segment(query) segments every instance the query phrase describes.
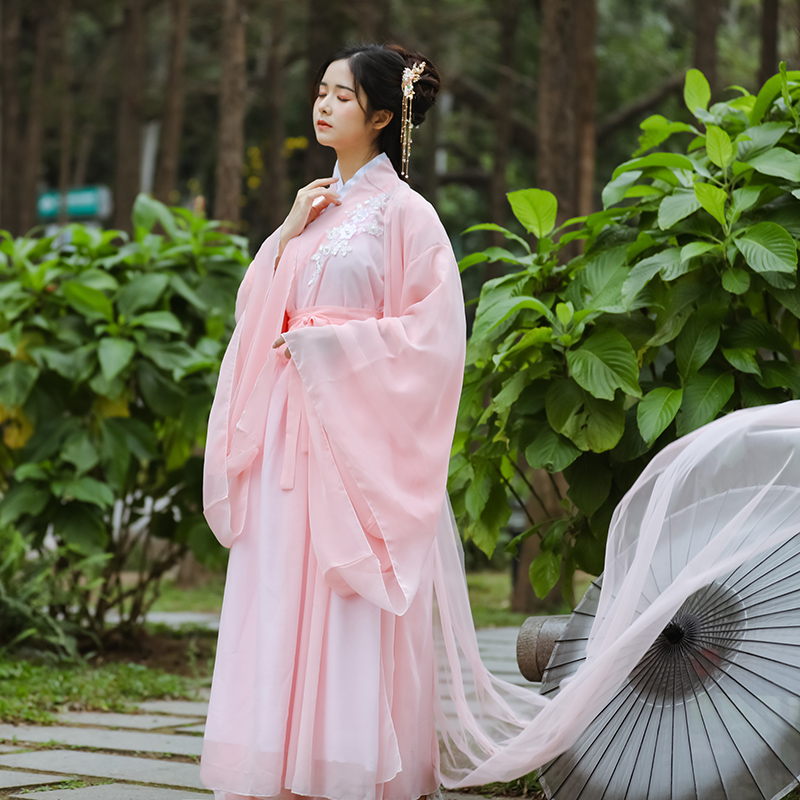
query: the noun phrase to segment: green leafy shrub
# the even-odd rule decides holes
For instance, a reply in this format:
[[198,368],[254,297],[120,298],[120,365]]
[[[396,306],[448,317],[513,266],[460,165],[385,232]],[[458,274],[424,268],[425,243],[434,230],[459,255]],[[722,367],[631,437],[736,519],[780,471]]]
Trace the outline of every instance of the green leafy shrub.
[[[603,193],[603,210],[554,229],[557,209],[554,195],[533,188],[508,195],[516,217],[537,242],[533,249],[523,237],[502,228],[511,249],[493,248],[463,258],[462,269],[487,260],[507,262],[512,272],[483,286],[468,350],[468,362],[450,478],[454,506],[468,535],[490,553],[508,516],[511,497],[524,505],[532,490],[531,469],[564,474],[570,489],[562,503],[566,517],[532,524],[512,545],[532,535],[541,536],[541,552],[530,568],[533,586],[540,597],[577,567],[595,575],[602,570],[607,528],[614,508],[651,457],[670,442],[733,409],[780,402],[800,397],[800,372],[795,355],[800,343],[800,290],[797,285],[797,251],[800,234],[800,74],[783,69],[754,96],[737,87],[737,98],[710,106],[709,84],[698,70],[688,72],[684,96],[694,122],[670,121],[656,114],[643,122],[638,152],[615,170]],[[577,239],[583,241],[583,255],[564,260],[565,246]]]
[[[6,483],[0,507],[0,528],[13,524],[40,554],[59,551],[49,575],[64,600],[49,607],[52,618],[78,624],[98,642],[107,634],[106,613],[114,608],[123,627],[136,626],[156,595],[159,577],[189,549],[204,561],[219,553],[201,512],[202,443],[222,352],[231,330],[236,291],[248,259],[245,239],[220,232],[217,225],[180,208],[171,209],[141,194],[133,207],[134,236],[130,240],[123,232],[72,225],[54,237],[13,239],[5,232],[0,233],[0,459]],[[123,571],[138,570],[138,577],[132,585],[121,580]]]

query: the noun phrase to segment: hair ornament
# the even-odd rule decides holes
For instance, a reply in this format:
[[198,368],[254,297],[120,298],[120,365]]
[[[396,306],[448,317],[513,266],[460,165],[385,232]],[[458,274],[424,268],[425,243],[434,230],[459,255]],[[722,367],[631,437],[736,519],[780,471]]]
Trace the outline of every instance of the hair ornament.
[[401,126],[402,160],[401,175],[408,179],[408,171],[412,138],[412,122],[411,113],[414,94],[414,85],[424,73],[426,62],[418,62],[412,67],[407,67],[403,70],[402,81],[403,96]]

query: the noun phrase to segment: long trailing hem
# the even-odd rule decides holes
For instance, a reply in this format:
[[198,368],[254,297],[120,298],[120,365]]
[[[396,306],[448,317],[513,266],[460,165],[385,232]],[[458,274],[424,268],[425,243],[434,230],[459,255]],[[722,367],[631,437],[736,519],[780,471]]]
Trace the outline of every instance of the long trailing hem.
[[[440,694],[437,704],[442,783],[449,789],[513,779],[544,765],[571,747],[610,700],[685,600],[702,588],[763,553],[776,548],[800,532],[800,400],[734,412],[674,442],[654,458],[618,506],[611,521],[606,552],[606,566],[597,616],[590,634],[585,662],[551,700],[517,688],[492,676],[481,663],[464,588],[455,523],[450,519],[441,524],[437,543],[438,565],[435,571],[435,590],[438,613],[435,626]],[[649,575],[662,589],[656,596],[648,596],[644,587]]]

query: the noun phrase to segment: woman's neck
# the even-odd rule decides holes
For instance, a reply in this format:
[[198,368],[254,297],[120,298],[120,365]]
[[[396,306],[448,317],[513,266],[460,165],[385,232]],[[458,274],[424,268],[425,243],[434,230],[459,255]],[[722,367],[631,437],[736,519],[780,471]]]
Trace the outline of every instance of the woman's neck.
[[337,155],[341,179],[343,184],[350,180],[364,165],[381,153],[378,149],[372,148],[368,151],[360,151],[356,152],[352,151],[342,152],[337,151]]

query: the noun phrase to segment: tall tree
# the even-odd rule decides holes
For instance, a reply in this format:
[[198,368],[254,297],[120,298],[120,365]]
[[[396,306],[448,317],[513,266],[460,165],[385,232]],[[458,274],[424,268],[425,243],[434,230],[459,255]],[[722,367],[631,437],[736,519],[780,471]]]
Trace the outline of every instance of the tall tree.
[[759,85],[761,85],[778,70],[778,39],[779,17],[779,0],[762,0],[761,9],[761,43],[759,77]]
[[717,64],[718,60],[717,36],[721,21],[722,0],[694,0],[693,7],[694,31],[693,66],[702,72],[709,82],[713,97],[719,89],[718,82]]
[[542,10],[539,81],[538,118],[538,186],[555,194],[559,202],[558,223],[578,214],[582,197],[590,193],[593,177],[594,117],[595,0],[541,0]]
[[[345,32],[347,28],[342,0],[308,0],[308,20],[306,44],[307,62],[307,85],[310,87],[321,64],[337,50],[346,39]],[[306,135],[309,141],[305,169],[305,179],[308,183],[313,179],[330,176],[335,156],[329,149],[317,145],[309,108],[304,126]]]
[[60,67],[59,71],[60,85],[59,142],[59,191],[61,198],[59,210],[59,225],[67,222],[66,194],[69,188],[71,178],[73,117],[72,84],[73,70],[69,39],[72,0],[60,0],[58,20],[60,39]]
[[262,148],[263,156],[263,169],[256,208],[255,221],[252,232],[254,241],[258,243],[281,224],[287,210],[285,206],[287,172],[283,149],[286,132],[284,107],[286,103],[285,80],[285,70],[288,56],[286,6],[285,0],[272,0],[270,4],[268,51],[266,68],[263,81],[263,92],[267,129]]
[[0,67],[2,71],[2,108],[1,112],[2,138],[0,157],[0,167],[2,171],[0,191],[0,227],[7,229],[14,233],[18,233],[19,223],[17,188],[19,180],[21,159],[19,150],[20,140],[19,129],[20,119],[19,72],[19,43],[21,32],[21,0],[4,0],[2,11],[2,29],[0,33]]
[[178,162],[184,107],[185,85],[184,72],[186,45],[189,23],[189,0],[171,0],[170,5],[172,26],[171,30],[169,63],[165,93],[164,109],[159,148],[159,161],[157,169],[154,191],[155,196],[164,202],[169,202],[169,193],[177,187]]
[[[506,199],[507,185],[507,172],[509,164],[512,134],[511,115],[515,105],[513,101],[514,97],[517,31],[521,6],[520,0],[496,0],[492,4],[492,10],[498,23],[500,52],[499,75],[499,84],[496,91],[494,107],[494,141],[493,164],[490,191],[490,220],[501,225],[505,223],[508,210],[508,204]],[[502,235],[498,234],[496,244],[502,244]]]
[[42,153],[45,116],[44,92],[47,69],[50,32],[51,4],[46,0],[42,0],[35,9],[34,32],[35,45],[32,77],[27,116],[26,131],[22,148],[22,162],[18,201],[19,205],[19,232],[26,233],[36,222],[37,189],[42,162]]
[[215,186],[214,217],[237,225],[239,221],[244,142],[244,125],[246,94],[246,64],[244,10],[242,0],[223,0],[222,7],[223,17],[222,21],[221,74],[219,111],[218,146]]
[[124,230],[131,230],[130,216],[134,201],[141,184],[141,150],[144,88],[145,80],[145,19],[144,0],[124,0],[124,10],[121,81],[121,91],[118,109],[116,148],[116,181],[114,197],[114,226]]

